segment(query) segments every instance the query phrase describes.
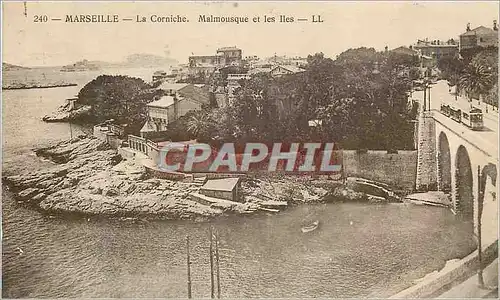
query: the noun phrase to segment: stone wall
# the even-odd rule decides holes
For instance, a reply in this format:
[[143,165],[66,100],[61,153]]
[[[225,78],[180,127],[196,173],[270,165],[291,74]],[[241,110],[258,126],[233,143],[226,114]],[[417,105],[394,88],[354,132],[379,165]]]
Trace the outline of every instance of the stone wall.
[[122,142],[122,141],[116,134],[109,132],[106,135],[106,140],[109,146],[113,149],[117,149],[121,146]]
[[[435,298],[445,291],[448,287],[457,282],[462,282],[476,274],[479,264],[478,252],[477,250],[464,258],[448,265],[440,271],[425,278],[413,286],[398,293],[390,297],[390,299],[426,298]],[[483,252],[482,250],[482,263],[483,267],[488,265],[498,258],[498,239],[497,241],[487,246]]]
[[417,155],[417,151],[398,151],[398,153],[390,154],[385,151],[368,151],[365,153],[358,153],[354,150],[342,150],[342,162],[344,169],[346,175],[350,177],[359,177],[387,184],[391,186],[410,191],[414,189],[416,171]]

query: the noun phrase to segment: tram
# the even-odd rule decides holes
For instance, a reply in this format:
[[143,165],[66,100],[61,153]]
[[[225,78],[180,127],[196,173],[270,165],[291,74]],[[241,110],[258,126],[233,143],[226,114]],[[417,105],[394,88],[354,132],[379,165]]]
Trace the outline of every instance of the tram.
[[483,114],[481,109],[474,107],[470,109],[465,109],[463,110],[457,107],[450,105],[441,105],[441,113],[446,116],[459,123],[461,123],[468,127],[472,130],[482,130],[484,125],[483,122]]

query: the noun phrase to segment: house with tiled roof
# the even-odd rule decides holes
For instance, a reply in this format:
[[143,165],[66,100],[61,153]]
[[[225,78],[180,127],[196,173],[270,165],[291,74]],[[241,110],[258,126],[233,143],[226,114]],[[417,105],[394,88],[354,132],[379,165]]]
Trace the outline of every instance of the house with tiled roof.
[[242,50],[236,47],[237,46],[234,46],[230,47],[224,47],[217,49],[217,55],[222,55],[223,59],[225,65],[241,65],[242,61]]
[[390,51],[394,53],[407,55],[414,56],[418,56],[419,52],[413,49],[413,46],[408,47],[402,46],[399,47],[392,50]]
[[242,63],[242,50],[234,46],[230,47],[224,47],[217,49],[216,54],[204,55],[194,55],[189,56],[189,73],[192,75],[196,75],[200,73],[207,75],[211,74],[219,68],[226,66],[240,66]]
[[480,26],[470,30],[470,24],[467,24],[466,32],[460,35],[460,51],[465,49],[469,49],[477,47],[481,47],[498,46],[498,31],[497,22],[496,19],[493,23],[493,28],[488,28],[484,26]]
[[156,88],[163,91],[167,95],[176,95],[178,92],[179,91],[189,85],[188,83],[175,83],[165,82],[163,83]]
[[147,105],[148,118],[141,130],[141,135],[151,132],[166,131],[168,124],[172,123],[188,113],[189,111],[202,109],[203,106],[209,104],[209,94],[207,90],[196,86],[192,84],[165,84],[159,86],[174,93],[168,94],[157,100],[149,103]]
[[418,42],[412,46],[413,50],[418,51],[421,56],[433,60],[435,64],[440,58],[447,57],[452,57],[456,56],[459,50],[459,45],[452,39],[447,41],[435,40],[430,40],[424,39],[426,40],[418,40]]
[[292,65],[278,65],[271,69],[270,72],[271,76],[275,77],[279,77],[284,75],[288,75],[300,73],[305,71],[305,70],[296,66]]

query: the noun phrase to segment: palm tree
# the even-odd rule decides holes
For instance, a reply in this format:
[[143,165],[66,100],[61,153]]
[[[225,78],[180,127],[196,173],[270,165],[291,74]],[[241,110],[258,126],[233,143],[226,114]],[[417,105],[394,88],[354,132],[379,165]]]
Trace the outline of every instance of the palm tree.
[[469,98],[469,102],[472,102],[472,97],[475,95],[483,95],[488,92],[493,84],[493,75],[491,69],[484,65],[475,62],[471,62],[465,69],[464,72],[461,76],[459,82],[460,87],[466,92]]
[[187,131],[197,137],[208,134],[209,129],[210,125],[210,120],[209,116],[205,113],[201,112],[193,115],[190,118],[187,122]]

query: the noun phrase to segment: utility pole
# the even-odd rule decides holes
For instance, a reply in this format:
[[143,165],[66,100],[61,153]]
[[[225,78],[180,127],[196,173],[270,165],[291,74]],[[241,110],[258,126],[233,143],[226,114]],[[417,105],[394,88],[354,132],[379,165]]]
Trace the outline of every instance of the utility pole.
[[215,298],[214,291],[215,290],[214,283],[214,270],[213,251],[213,235],[212,228],[210,225],[210,243],[209,252],[210,264],[211,290],[211,298],[213,299]]
[[429,84],[428,89],[429,87],[428,94],[428,105],[430,111],[431,109],[431,87]]
[[423,111],[426,111],[426,103],[427,93],[426,95],[427,90],[427,86],[426,82],[424,82],[424,86],[423,90],[424,92],[424,96]]
[[478,274],[478,283],[481,288],[485,287],[484,286],[484,282],[482,268],[482,233],[481,229],[482,225],[481,223],[482,207],[483,209],[482,201],[485,199],[480,196],[482,196],[481,187],[481,178],[480,167],[479,165],[477,169],[478,187],[478,223],[477,221],[478,227],[477,231],[478,243],[478,259],[479,263]]
[[186,236],[186,240],[187,258],[187,282],[188,294],[188,298],[190,299],[192,298],[191,285],[191,273],[190,266],[191,262],[190,261],[189,236]]
[[217,288],[217,298],[220,299],[221,297],[220,275],[219,260],[219,236],[218,231],[216,231],[215,248],[216,267]]

